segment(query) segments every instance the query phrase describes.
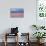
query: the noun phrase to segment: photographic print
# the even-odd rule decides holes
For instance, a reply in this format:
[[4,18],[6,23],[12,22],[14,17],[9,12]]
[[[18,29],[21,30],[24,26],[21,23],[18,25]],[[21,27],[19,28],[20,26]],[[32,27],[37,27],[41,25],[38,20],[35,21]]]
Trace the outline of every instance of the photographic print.
[[10,8],[10,17],[13,18],[17,18],[15,17],[19,18],[23,18],[24,16],[24,9],[22,8]]

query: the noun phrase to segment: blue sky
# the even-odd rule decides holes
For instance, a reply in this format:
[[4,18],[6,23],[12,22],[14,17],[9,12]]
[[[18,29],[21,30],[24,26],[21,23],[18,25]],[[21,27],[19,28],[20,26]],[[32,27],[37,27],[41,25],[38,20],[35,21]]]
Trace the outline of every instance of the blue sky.
[[19,2],[17,1],[22,2],[25,0],[0,0],[0,4],[1,2],[5,2],[9,1],[10,2],[15,1]]

